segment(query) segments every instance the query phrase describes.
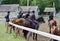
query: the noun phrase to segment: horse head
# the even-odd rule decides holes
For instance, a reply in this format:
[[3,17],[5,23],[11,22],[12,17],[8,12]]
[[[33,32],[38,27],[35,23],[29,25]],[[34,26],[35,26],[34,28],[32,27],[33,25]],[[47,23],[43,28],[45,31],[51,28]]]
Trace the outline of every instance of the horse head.
[[43,17],[41,16],[36,20],[41,23],[45,23],[45,21]]

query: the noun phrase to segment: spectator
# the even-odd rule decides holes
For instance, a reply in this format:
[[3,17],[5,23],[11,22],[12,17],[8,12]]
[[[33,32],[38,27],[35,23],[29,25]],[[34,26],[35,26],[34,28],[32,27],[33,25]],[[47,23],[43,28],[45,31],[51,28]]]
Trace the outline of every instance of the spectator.
[[8,11],[6,16],[5,17],[6,21],[6,25],[7,29],[6,27],[6,32],[8,32],[8,29],[10,18],[9,19],[10,11]]

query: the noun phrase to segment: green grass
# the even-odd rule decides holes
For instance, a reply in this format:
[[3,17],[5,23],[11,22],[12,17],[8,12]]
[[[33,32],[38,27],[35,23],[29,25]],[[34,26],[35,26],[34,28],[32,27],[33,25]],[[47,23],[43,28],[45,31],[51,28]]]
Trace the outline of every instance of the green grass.
[[25,39],[23,37],[19,36],[16,38],[14,36],[15,33],[9,34],[10,33],[6,33],[5,27],[6,28],[3,23],[0,23],[0,41],[25,41]]

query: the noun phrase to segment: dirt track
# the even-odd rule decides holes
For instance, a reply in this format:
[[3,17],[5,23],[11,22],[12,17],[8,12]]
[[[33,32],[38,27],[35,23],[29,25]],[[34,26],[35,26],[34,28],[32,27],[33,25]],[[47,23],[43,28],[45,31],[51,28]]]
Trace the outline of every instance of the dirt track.
[[[49,32],[48,21],[47,20],[49,20],[47,18],[45,19],[46,23],[40,24],[39,30],[44,32],[47,32],[48,33]],[[49,41],[49,38],[43,37],[44,36],[38,35],[38,41]],[[60,19],[59,18],[55,18],[56,21],[56,20],[58,25],[60,25]],[[33,41],[31,36],[31,38],[30,41]],[[34,40],[35,41],[35,40]]]
[[[49,30],[48,23],[48,19],[47,18],[45,19],[46,23],[40,24],[39,30],[45,32],[47,32],[48,34]],[[44,37],[40,35],[38,35],[38,40],[37,41],[49,41],[49,38]],[[56,20],[58,25],[60,25],[60,19],[59,18],[55,18],[55,20]],[[31,36],[30,41],[34,41],[36,40],[31,39],[33,38]]]

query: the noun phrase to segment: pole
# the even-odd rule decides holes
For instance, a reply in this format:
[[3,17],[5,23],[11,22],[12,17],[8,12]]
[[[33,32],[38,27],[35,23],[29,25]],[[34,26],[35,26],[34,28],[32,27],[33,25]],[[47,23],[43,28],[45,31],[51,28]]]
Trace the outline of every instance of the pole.
[[36,0],[34,0],[34,3],[36,7]]
[[[55,3],[53,1],[53,8],[55,8]],[[55,9],[54,11],[53,14],[54,12],[54,16],[55,18],[56,11]]]
[[0,4],[1,4],[3,0],[0,0]]
[[27,0],[27,11],[29,8],[29,0]]
[[27,0],[27,6],[29,6],[29,0]]

